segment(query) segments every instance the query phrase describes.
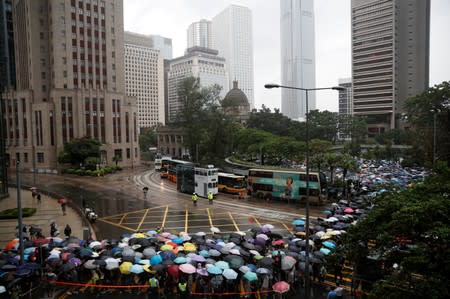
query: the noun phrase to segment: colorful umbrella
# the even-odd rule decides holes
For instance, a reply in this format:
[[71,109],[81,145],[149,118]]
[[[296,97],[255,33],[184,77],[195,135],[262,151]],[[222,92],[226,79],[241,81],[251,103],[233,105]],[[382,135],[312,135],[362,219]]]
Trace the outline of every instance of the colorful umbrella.
[[132,273],[137,274],[143,273],[144,271],[143,266],[141,265],[135,264],[133,265],[132,265],[129,271]]
[[168,267],[167,265],[167,270],[169,274],[173,277],[178,278],[180,273],[179,274],[180,270],[179,272],[179,266],[177,265],[169,265]]
[[19,239],[14,239],[10,241],[6,244],[4,249],[7,250],[17,249],[19,245]]
[[183,272],[184,273],[188,274],[192,274],[196,272],[196,268],[193,265],[189,264],[183,264],[179,266],[179,270]]
[[218,261],[213,265],[223,270],[226,269],[230,268],[229,265],[229,263],[224,261]]
[[321,243],[323,244],[322,245],[330,249],[332,249],[336,247],[336,244],[334,242],[330,241],[325,241]]
[[237,278],[238,274],[238,273],[231,269],[225,269],[222,273],[222,274],[225,278],[229,280],[233,280]]
[[123,262],[119,267],[120,272],[123,274],[130,274],[131,267],[134,265],[130,262]]
[[210,267],[208,267],[207,271],[208,273],[217,275],[222,273],[222,269],[218,267],[214,266]]
[[156,255],[152,256],[150,260],[150,264],[153,266],[154,265],[161,264],[162,262],[162,257],[159,255]]
[[184,257],[177,257],[176,259],[175,257],[174,263],[177,264],[183,264],[187,262],[187,259]]
[[288,283],[284,281],[280,281],[276,283],[272,286],[274,292],[281,293],[285,293],[285,292],[289,291],[290,287],[289,283]]
[[300,219],[297,219],[293,221],[292,224],[296,226],[300,226],[305,225],[305,221],[304,221]]
[[245,279],[251,282],[252,281],[257,281],[258,279],[257,274],[253,272],[249,271],[244,274],[244,279]]

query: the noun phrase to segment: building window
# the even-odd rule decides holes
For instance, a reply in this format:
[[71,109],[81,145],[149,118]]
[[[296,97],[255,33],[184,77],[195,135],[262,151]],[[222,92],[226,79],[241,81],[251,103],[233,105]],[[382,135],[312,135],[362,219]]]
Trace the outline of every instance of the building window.
[[37,162],[40,163],[44,163],[44,153],[40,152],[38,152],[37,155]]
[[24,163],[28,163],[28,153],[23,153],[24,159]]
[[130,148],[127,148],[126,151],[127,159],[130,159],[131,155],[131,151]]

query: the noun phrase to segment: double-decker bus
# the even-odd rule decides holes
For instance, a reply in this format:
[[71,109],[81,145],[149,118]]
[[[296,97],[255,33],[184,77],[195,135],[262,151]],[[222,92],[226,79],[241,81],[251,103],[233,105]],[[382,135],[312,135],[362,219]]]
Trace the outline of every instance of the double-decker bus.
[[246,192],[246,188],[245,177],[241,175],[237,175],[229,173],[219,172],[218,175],[218,191],[221,192],[235,194],[241,194],[244,192]]
[[163,165],[163,159],[171,159],[171,157],[162,157],[161,155],[157,154],[157,156],[156,156],[154,161],[155,171],[159,172],[159,170],[160,172]]
[[177,182],[177,166],[180,165],[188,166],[192,166],[195,165],[191,162],[181,160],[171,159],[167,159],[167,178],[171,181],[175,183]]
[[192,194],[194,192],[201,197],[206,197],[210,191],[213,195],[216,195],[218,191],[217,187],[218,175],[218,169],[211,165],[206,166],[208,167],[194,167],[194,165],[179,164],[176,169],[177,175],[177,190],[181,192],[186,193]]
[[160,170],[160,177],[163,178],[168,178],[169,161],[172,159],[169,157],[163,157],[161,160],[161,166],[159,172]]
[[[296,201],[302,201],[306,200],[306,172],[295,171],[291,170],[257,169],[249,169],[248,182],[247,187],[248,193],[255,197],[268,200],[275,198]],[[326,178],[323,173],[311,172],[309,174],[309,200],[310,202],[319,204],[326,200],[326,191],[327,187]]]

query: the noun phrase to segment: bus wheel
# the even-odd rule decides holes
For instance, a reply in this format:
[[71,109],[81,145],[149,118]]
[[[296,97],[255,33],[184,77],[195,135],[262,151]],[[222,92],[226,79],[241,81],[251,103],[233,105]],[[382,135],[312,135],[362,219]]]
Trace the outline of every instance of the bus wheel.
[[272,195],[268,193],[264,196],[264,197],[267,202],[270,202],[272,199]]
[[264,197],[264,193],[260,192],[258,192],[257,191],[256,196],[258,199],[263,199]]

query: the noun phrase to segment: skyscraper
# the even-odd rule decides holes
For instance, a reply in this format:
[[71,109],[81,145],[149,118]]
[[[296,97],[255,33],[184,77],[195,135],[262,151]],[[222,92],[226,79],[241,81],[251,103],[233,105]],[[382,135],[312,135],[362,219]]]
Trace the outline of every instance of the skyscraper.
[[229,90],[228,79],[228,74],[226,70],[225,61],[223,57],[218,56],[218,51],[210,49],[198,47],[188,48],[185,55],[174,59],[170,61],[168,76],[168,111],[169,121],[174,121],[178,112],[183,108],[184,102],[179,99],[178,94],[178,86],[182,80],[188,77],[192,77],[199,78],[201,87],[207,87],[216,84],[222,87],[221,94],[222,99]]
[[125,50],[125,66],[126,94],[137,98],[138,116],[138,127],[141,128],[156,126],[158,124],[165,124],[164,101],[164,69],[163,58],[160,50],[150,48],[151,42],[152,41],[150,36],[129,32],[125,32],[124,38]]
[[21,167],[55,173],[58,163],[57,158],[59,153],[64,150],[64,145],[74,139],[86,136],[96,138],[102,142],[101,151],[101,159],[103,163],[113,163],[113,157],[119,157],[123,166],[133,165],[139,163],[139,156],[137,134],[137,110],[134,98],[125,96],[123,25],[123,0],[60,1],[56,0],[13,0],[13,13],[16,71],[16,90],[6,92],[6,100],[2,102],[3,118],[8,133],[5,139],[7,150],[12,160],[21,160]]
[[339,87],[342,87],[346,89],[344,90],[339,90],[339,114],[343,114],[352,115],[353,113],[352,92],[352,82],[351,78],[346,78],[344,79],[339,79],[338,84]]
[[158,35],[150,35],[149,38],[151,39],[151,43],[150,47],[154,49],[160,50],[162,54],[164,59],[167,60],[172,59],[173,57],[172,39]]
[[230,5],[212,19],[213,45],[213,49],[219,50],[219,55],[225,58],[229,76],[229,86],[233,86],[233,81],[238,81],[240,88],[246,95],[250,104],[250,109],[254,109],[254,92],[253,45],[252,22],[252,15],[250,10],[246,7],[234,5]]
[[12,22],[12,5],[11,0],[0,0],[0,71],[0,90],[14,88],[15,84],[15,72],[14,49],[13,20]]
[[430,0],[352,0],[351,5],[352,27],[352,59],[353,93],[353,114],[366,116],[369,136],[373,136],[389,129],[397,128],[403,111],[402,106],[406,99],[428,88],[429,72],[429,46]]
[[193,23],[188,27],[187,32],[187,48],[195,47],[212,48],[212,40],[211,21],[203,19]]
[[[304,88],[315,88],[315,54],[314,19],[313,0],[281,0],[280,5],[280,25],[281,47],[281,81],[282,85]],[[281,89],[282,98],[281,105],[281,112],[285,115],[292,119],[304,119],[306,111],[306,95],[304,91],[288,89]],[[309,110],[314,110],[316,106],[314,92],[308,92],[308,106]]]

